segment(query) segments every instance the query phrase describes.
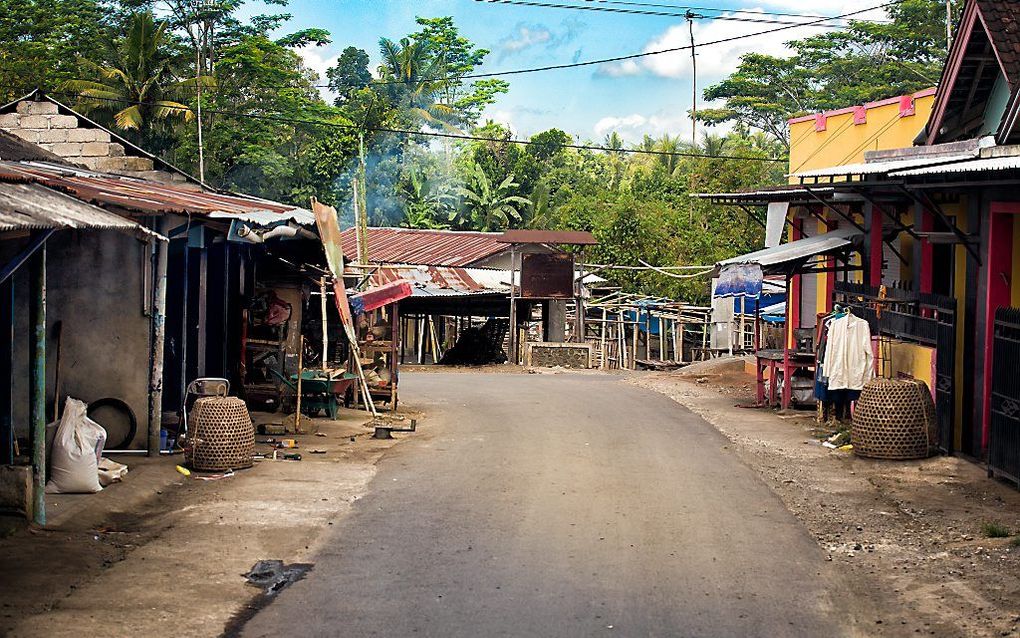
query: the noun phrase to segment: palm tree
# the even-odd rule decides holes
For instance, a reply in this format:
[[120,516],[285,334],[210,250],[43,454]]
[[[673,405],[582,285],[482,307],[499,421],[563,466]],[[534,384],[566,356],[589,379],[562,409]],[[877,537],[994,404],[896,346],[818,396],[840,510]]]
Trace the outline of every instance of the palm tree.
[[[488,176],[477,163],[471,163],[467,169],[466,186],[459,189],[460,194],[465,198],[465,206],[469,221],[473,229],[487,231],[508,228],[511,219],[520,220],[521,216],[516,206],[527,206],[531,203],[526,198],[509,194],[520,185],[513,181],[514,177],[512,173],[494,187]],[[457,211],[450,213],[450,221],[457,219]]]
[[444,58],[434,54],[427,42],[402,38],[399,43],[383,37],[379,42],[383,62],[379,67],[383,90],[397,108],[425,124],[435,128],[442,128],[458,132],[457,128],[453,125],[456,115],[455,109],[441,101],[444,85],[443,80],[446,70]]
[[[63,87],[78,94],[78,106],[85,110],[112,110],[114,122],[118,128],[138,131],[153,120],[180,118],[190,122],[195,114],[183,103],[165,99],[165,95],[176,89],[195,84],[196,78],[180,81],[175,78],[170,67],[170,62],[163,49],[168,42],[167,25],[166,21],[157,23],[150,12],[141,12],[132,16],[130,26],[124,38],[117,42],[113,54],[114,62],[105,66],[83,58],[80,66],[92,71],[98,80],[71,80],[64,83]],[[201,77],[196,80],[206,86],[212,86],[211,78]]]
[[715,157],[722,155],[728,146],[726,138],[720,135],[708,133],[707,131],[703,133],[700,151],[706,156]]
[[551,201],[549,187],[544,183],[539,182],[535,187],[525,209],[524,226],[528,228],[537,229],[547,229],[552,221],[553,207]]
[[673,137],[665,133],[660,139],[656,140],[654,150],[663,153],[657,156],[658,164],[668,175],[673,175],[679,165],[680,153],[684,152],[686,148],[685,144],[680,140],[679,136]]
[[411,228],[444,229],[450,227],[443,219],[453,207],[455,198],[440,180],[428,177],[422,170],[412,170],[409,174],[408,181],[404,184],[403,189],[405,204],[405,215],[402,225]]

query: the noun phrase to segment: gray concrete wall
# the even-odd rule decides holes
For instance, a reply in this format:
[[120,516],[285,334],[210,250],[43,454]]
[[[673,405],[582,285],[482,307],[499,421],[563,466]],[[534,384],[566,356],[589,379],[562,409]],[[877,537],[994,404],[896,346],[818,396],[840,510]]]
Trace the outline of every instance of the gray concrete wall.
[[[88,402],[105,397],[119,397],[132,408],[138,420],[138,428],[133,447],[145,447],[147,426],[150,335],[150,318],[143,313],[143,258],[149,254],[149,246],[129,236],[113,231],[59,231],[48,241],[47,286],[47,386],[48,406],[53,404],[57,357],[53,326],[58,321],[62,322],[60,362],[60,397],[71,396]],[[14,414],[16,430],[22,437],[28,430],[28,368],[29,332],[27,267],[15,276],[16,360],[14,375]],[[3,256],[8,256],[16,242],[3,242]]]

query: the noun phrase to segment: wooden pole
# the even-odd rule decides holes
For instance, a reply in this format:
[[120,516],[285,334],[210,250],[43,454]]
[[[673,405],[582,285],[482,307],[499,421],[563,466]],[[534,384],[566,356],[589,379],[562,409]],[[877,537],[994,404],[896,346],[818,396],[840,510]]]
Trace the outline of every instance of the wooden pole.
[[602,313],[601,336],[600,342],[601,354],[601,368],[604,370],[608,368],[607,347],[607,323],[608,319],[607,314],[607,309],[603,306]]
[[658,323],[659,341],[659,346],[658,357],[660,361],[664,361],[665,339],[664,324],[663,319],[660,314],[657,318]]
[[295,434],[302,434],[301,425],[301,413],[302,391],[303,365],[304,335],[301,335],[299,339],[298,368],[296,394],[297,392],[295,419]]
[[327,370],[328,350],[328,326],[325,277],[320,278],[320,303],[321,319],[322,341],[322,357],[321,366],[323,370]]
[[46,275],[47,248],[45,242],[32,258],[30,264],[30,293],[31,297],[30,318],[32,329],[29,357],[31,368],[29,397],[30,401],[29,411],[33,456],[33,521],[41,527],[46,523],[45,502],[46,464]]
[[636,369],[636,363],[638,355],[638,345],[639,319],[640,317],[639,312],[635,306],[635,320],[632,325],[632,331],[631,335],[632,339],[632,350],[631,361],[632,369]]
[[629,364],[627,356],[625,322],[623,310],[618,313],[617,345],[619,357],[619,369],[625,369]]
[[[153,308],[151,320],[152,330],[152,349],[150,361],[147,452],[148,456],[157,456],[160,452],[160,438],[162,407],[165,339],[166,303],[168,254],[168,242],[157,240],[155,248],[155,284],[153,292]],[[164,220],[159,228],[164,232],[166,223]],[[242,359],[245,353],[242,347]]]
[[683,363],[683,351],[684,329],[684,324],[681,319],[681,321],[679,321],[678,332],[677,361]]

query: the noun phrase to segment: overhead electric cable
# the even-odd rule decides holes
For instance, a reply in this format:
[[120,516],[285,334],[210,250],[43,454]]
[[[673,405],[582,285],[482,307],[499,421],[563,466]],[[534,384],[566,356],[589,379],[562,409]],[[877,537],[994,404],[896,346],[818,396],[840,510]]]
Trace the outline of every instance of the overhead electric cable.
[[[689,50],[689,45],[682,46],[598,59],[573,62],[510,70],[467,74],[456,76],[442,76],[409,80],[383,79],[373,81],[370,85],[403,84],[425,82],[459,81],[535,73],[626,61],[663,54]],[[901,4],[907,0],[892,0],[883,4],[838,15],[821,18],[813,21],[785,25],[752,33],[726,37],[697,44],[698,47],[702,47],[742,40],[805,26],[811,26],[816,23],[845,18]],[[287,88],[300,89],[311,87],[328,88],[329,84],[315,84],[303,86],[279,86],[274,88]],[[273,88],[269,86],[257,87],[258,88]]]
[[[814,18],[828,17],[835,20],[839,17],[826,16],[815,14],[804,14],[758,10],[749,10],[669,4],[664,4],[623,0],[578,0],[589,3],[628,6],[635,6],[681,10],[720,12],[734,14],[744,14],[786,17]],[[862,19],[858,21],[875,22],[883,21],[867,20]]]
[[[272,113],[247,113],[224,110],[204,109],[205,113],[249,119],[258,119],[293,124],[300,124],[356,131],[389,133],[416,136],[472,141],[498,142],[521,145],[533,145],[539,142],[510,138],[494,138],[463,134],[446,133],[435,131],[420,131],[387,127],[361,127],[357,125],[304,119]],[[785,159],[753,156],[713,155],[685,152],[674,152],[639,149],[614,149],[607,147],[582,144],[568,143],[561,146],[572,149],[637,154],[731,160],[770,162],[774,163],[785,162]],[[191,111],[185,107],[179,107],[115,98],[90,97],[86,96],[87,100],[142,106],[157,106],[168,111]],[[52,92],[49,94],[80,98],[79,94],[71,93]]]
[[[685,12],[670,12],[658,10],[642,9],[630,9],[614,7],[574,5],[569,5],[533,0],[475,0],[476,2],[530,7],[562,9],[632,15],[664,17],[685,17]],[[719,14],[719,15],[704,16],[708,19],[727,21],[798,26],[810,26],[818,28],[828,28],[843,29],[846,25],[832,24],[827,23],[838,18],[819,16],[814,16],[815,20],[807,22],[761,18],[754,18]]]

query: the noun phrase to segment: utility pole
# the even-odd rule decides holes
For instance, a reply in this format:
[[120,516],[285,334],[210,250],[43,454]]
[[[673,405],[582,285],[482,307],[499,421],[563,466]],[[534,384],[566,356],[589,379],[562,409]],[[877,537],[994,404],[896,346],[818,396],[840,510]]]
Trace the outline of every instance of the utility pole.
[[697,114],[697,73],[696,64],[695,43],[693,33],[693,21],[698,18],[702,18],[703,16],[687,9],[685,16],[689,25],[690,40],[691,44],[692,72],[692,104],[691,111],[692,133],[692,148],[697,146],[696,116]]
[[367,190],[364,139],[364,133],[359,133],[359,165],[355,181],[356,186],[354,190],[355,206],[355,222],[358,260],[359,264],[368,264],[369,260],[367,205],[367,196],[365,191]]
[[952,9],[951,0],[946,0],[946,45],[947,51],[951,48],[952,42]]

